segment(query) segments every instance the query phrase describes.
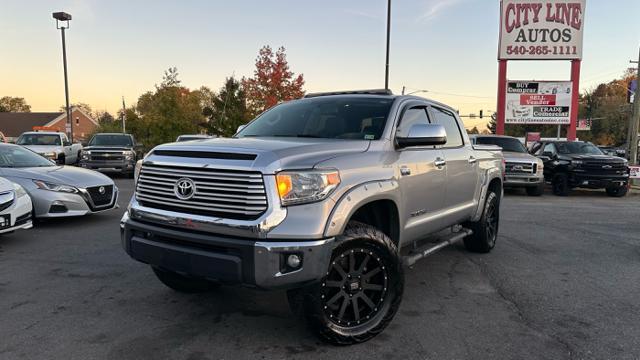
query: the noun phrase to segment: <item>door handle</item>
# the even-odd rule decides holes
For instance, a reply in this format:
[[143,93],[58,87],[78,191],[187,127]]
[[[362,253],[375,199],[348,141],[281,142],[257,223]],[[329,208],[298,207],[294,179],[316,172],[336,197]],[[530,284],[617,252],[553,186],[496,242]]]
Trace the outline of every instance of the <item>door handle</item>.
[[400,168],[400,172],[402,176],[407,176],[411,174],[411,170],[408,167],[404,166]]
[[437,158],[434,163],[436,167],[440,168],[446,165],[446,161],[445,160],[441,158]]
[[475,157],[471,156],[470,156],[468,160],[469,163],[472,164],[476,163],[477,161],[477,159]]

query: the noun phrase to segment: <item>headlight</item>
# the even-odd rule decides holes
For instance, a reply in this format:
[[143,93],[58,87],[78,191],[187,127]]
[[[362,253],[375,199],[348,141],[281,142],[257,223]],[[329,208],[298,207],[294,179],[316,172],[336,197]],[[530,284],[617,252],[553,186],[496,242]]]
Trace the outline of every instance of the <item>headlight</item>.
[[325,171],[284,171],[277,174],[276,177],[277,187],[281,202],[283,206],[300,204],[323,200],[339,185],[340,181],[339,171],[331,170]]
[[27,193],[25,189],[20,185],[16,183],[13,183],[17,199],[27,195]]
[[123,151],[123,155],[124,155],[126,160],[132,160],[133,158],[133,151]]
[[34,183],[39,189],[59,192],[68,193],[78,193],[79,191],[78,189],[72,186],[52,183],[46,182],[39,180],[33,180]]
[[82,152],[81,150],[81,159],[86,160],[88,160],[90,155],[91,155],[91,151],[87,151],[83,150]]
[[55,159],[57,158],[57,154],[54,152],[46,152],[48,153],[44,153],[41,155],[47,158]]
[[583,161],[581,160],[571,160],[571,164],[574,165],[579,166],[583,164]]

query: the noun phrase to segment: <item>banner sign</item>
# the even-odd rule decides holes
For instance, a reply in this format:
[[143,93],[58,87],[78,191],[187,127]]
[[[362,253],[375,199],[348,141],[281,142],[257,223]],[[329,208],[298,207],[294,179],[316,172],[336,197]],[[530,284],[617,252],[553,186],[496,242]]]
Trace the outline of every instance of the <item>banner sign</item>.
[[508,81],[506,89],[506,102],[505,123],[512,124],[569,124],[570,120],[572,91],[572,82],[547,82],[525,81]]
[[541,60],[578,59],[582,58],[585,0],[501,0],[499,59],[508,60]]
[[630,178],[635,179],[640,179],[640,166],[629,166],[630,172]]

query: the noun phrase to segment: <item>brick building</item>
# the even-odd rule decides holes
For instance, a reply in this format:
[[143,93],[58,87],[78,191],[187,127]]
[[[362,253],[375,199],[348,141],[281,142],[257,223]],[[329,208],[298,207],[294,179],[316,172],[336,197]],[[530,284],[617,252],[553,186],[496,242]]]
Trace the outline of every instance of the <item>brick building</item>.
[[[27,131],[31,131],[36,127],[47,127],[55,131],[65,132],[65,125],[67,121],[66,112],[0,112],[0,130],[8,139],[15,139],[23,133]],[[95,130],[99,123],[79,108],[73,108],[72,111],[74,142],[80,142],[85,141]]]

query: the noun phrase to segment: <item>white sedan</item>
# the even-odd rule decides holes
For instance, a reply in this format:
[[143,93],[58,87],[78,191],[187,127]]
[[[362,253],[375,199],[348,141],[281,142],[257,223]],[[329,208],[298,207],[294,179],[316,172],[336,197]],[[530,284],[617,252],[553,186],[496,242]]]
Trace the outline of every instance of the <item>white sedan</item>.
[[32,227],[32,203],[30,197],[22,186],[0,177],[0,234],[14,231],[20,229],[28,229]]

